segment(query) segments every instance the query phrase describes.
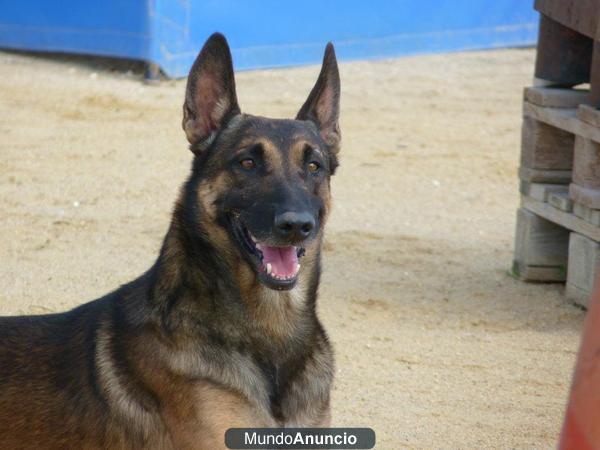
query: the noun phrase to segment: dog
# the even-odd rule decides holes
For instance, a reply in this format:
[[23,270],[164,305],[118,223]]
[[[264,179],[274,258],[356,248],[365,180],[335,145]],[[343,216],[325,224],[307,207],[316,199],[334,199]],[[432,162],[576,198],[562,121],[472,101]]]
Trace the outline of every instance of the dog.
[[273,119],[241,113],[237,100],[231,54],[225,37],[217,32],[207,40],[189,72],[181,122],[193,155],[191,174],[182,187],[157,260],[145,274],[109,294],[65,313],[0,318],[0,447],[6,449],[225,449],[224,432],[231,427],[321,427],[330,424],[330,393],[334,372],[333,348],[316,314],[324,227],[331,209],[330,178],[337,168],[340,145],[339,114],[340,80],[333,45],[327,44],[319,77],[295,119]]

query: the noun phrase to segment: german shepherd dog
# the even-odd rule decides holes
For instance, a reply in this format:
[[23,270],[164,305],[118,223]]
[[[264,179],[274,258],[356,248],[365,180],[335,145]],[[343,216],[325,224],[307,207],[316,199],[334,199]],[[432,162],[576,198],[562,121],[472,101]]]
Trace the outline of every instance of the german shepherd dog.
[[139,278],[101,298],[64,313],[38,316],[5,317],[0,319],[0,449],[224,449],[224,432],[231,427],[279,427],[328,426],[330,419],[330,391],[334,370],[332,348],[315,311],[320,275],[320,252],[324,228],[330,209],[330,177],[336,169],[341,134],[338,126],[340,83],[334,48],[328,43],[318,80],[295,119],[273,119],[241,113],[237,102],[231,56],[225,37],[217,32],[208,39],[189,72],[181,122],[194,156],[190,175],[181,190],[168,231],[155,264]]

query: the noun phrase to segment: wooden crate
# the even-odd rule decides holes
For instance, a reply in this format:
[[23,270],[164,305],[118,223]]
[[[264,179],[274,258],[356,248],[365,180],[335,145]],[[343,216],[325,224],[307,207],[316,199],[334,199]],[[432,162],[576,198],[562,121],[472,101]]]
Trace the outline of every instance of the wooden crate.
[[[535,7],[541,14],[534,82],[534,86],[524,90],[521,154],[519,174],[520,182],[521,204],[517,217],[513,271],[521,279],[531,281],[566,281],[566,293],[568,298],[583,306],[588,303],[600,266],[600,0],[536,0]],[[583,82],[590,85],[578,88]]]
[[600,197],[600,118],[596,116],[596,110],[589,106],[589,92],[565,88],[531,87],[525,89],[523,109],[523,136],[522,140],[520,178],[521,207],[517,215],[517,228],[515,242],[514,274],[524,281],[567,281],[567,297],[583,306],[594,284],[589,281],[595,279],[597,266],[590,262],[600,239],[600,203],[595,203]]

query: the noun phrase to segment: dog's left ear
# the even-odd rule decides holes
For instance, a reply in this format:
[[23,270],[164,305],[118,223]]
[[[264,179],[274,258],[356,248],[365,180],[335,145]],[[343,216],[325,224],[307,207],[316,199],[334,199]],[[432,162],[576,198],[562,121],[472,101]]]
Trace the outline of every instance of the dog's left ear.
[[310,120],[316,124],[323,139],[330,149],[334,154],[338,153],[340,147],[341,135],[339,127],[340,80],[337,62],[335,52],[332,43],[328,43],[326,47],[321,70],[318,79],[309,96],[297,115],[296,119],[301,120]]
[[240,113],[236,94],[232,59],[229,47],[224,36],[219,33],[215,33],[209,37],[191,68],[188,78],[184,104],[182,125],[193,152],[198,153],[212,142],[218,131],[225,126],[231,117]]

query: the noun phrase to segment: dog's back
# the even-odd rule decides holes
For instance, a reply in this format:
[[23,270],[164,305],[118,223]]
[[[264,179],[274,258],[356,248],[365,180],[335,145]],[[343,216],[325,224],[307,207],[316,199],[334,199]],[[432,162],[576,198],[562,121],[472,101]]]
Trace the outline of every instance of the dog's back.
[[[124,350],[132,333],[138,332],[130,326],[133,318],[127,309],[135,310],[140,317],[146,314],[145,299],[140,293],[139,286],[147,286],[145,276],[104,297],[65,313],[36,316],[0,317],[0,448],[23,449],[161,448],[175,448],[163,426],[140,426],[143,422],[124,415],[114,407],[115,402],[135,402],[137,407],[144,406],[136,395],[137,384],[144,381],[134,372],[133,367],[144,362],[139,359],[130,362]],[[159,414],[157,409],[148,414]]]
[[94,359],[95,335],[107,301],[101,300],[83,306],[67,313],[41,316],[28,316],[0,318],[0,440],[3,448],[33,448],[35,441],[49,448],[64,448],[65,443],[83,446],[90,436],[98,442],[102,442],[103,421],[106,416],[102,398],[96,390],[96,373]]

